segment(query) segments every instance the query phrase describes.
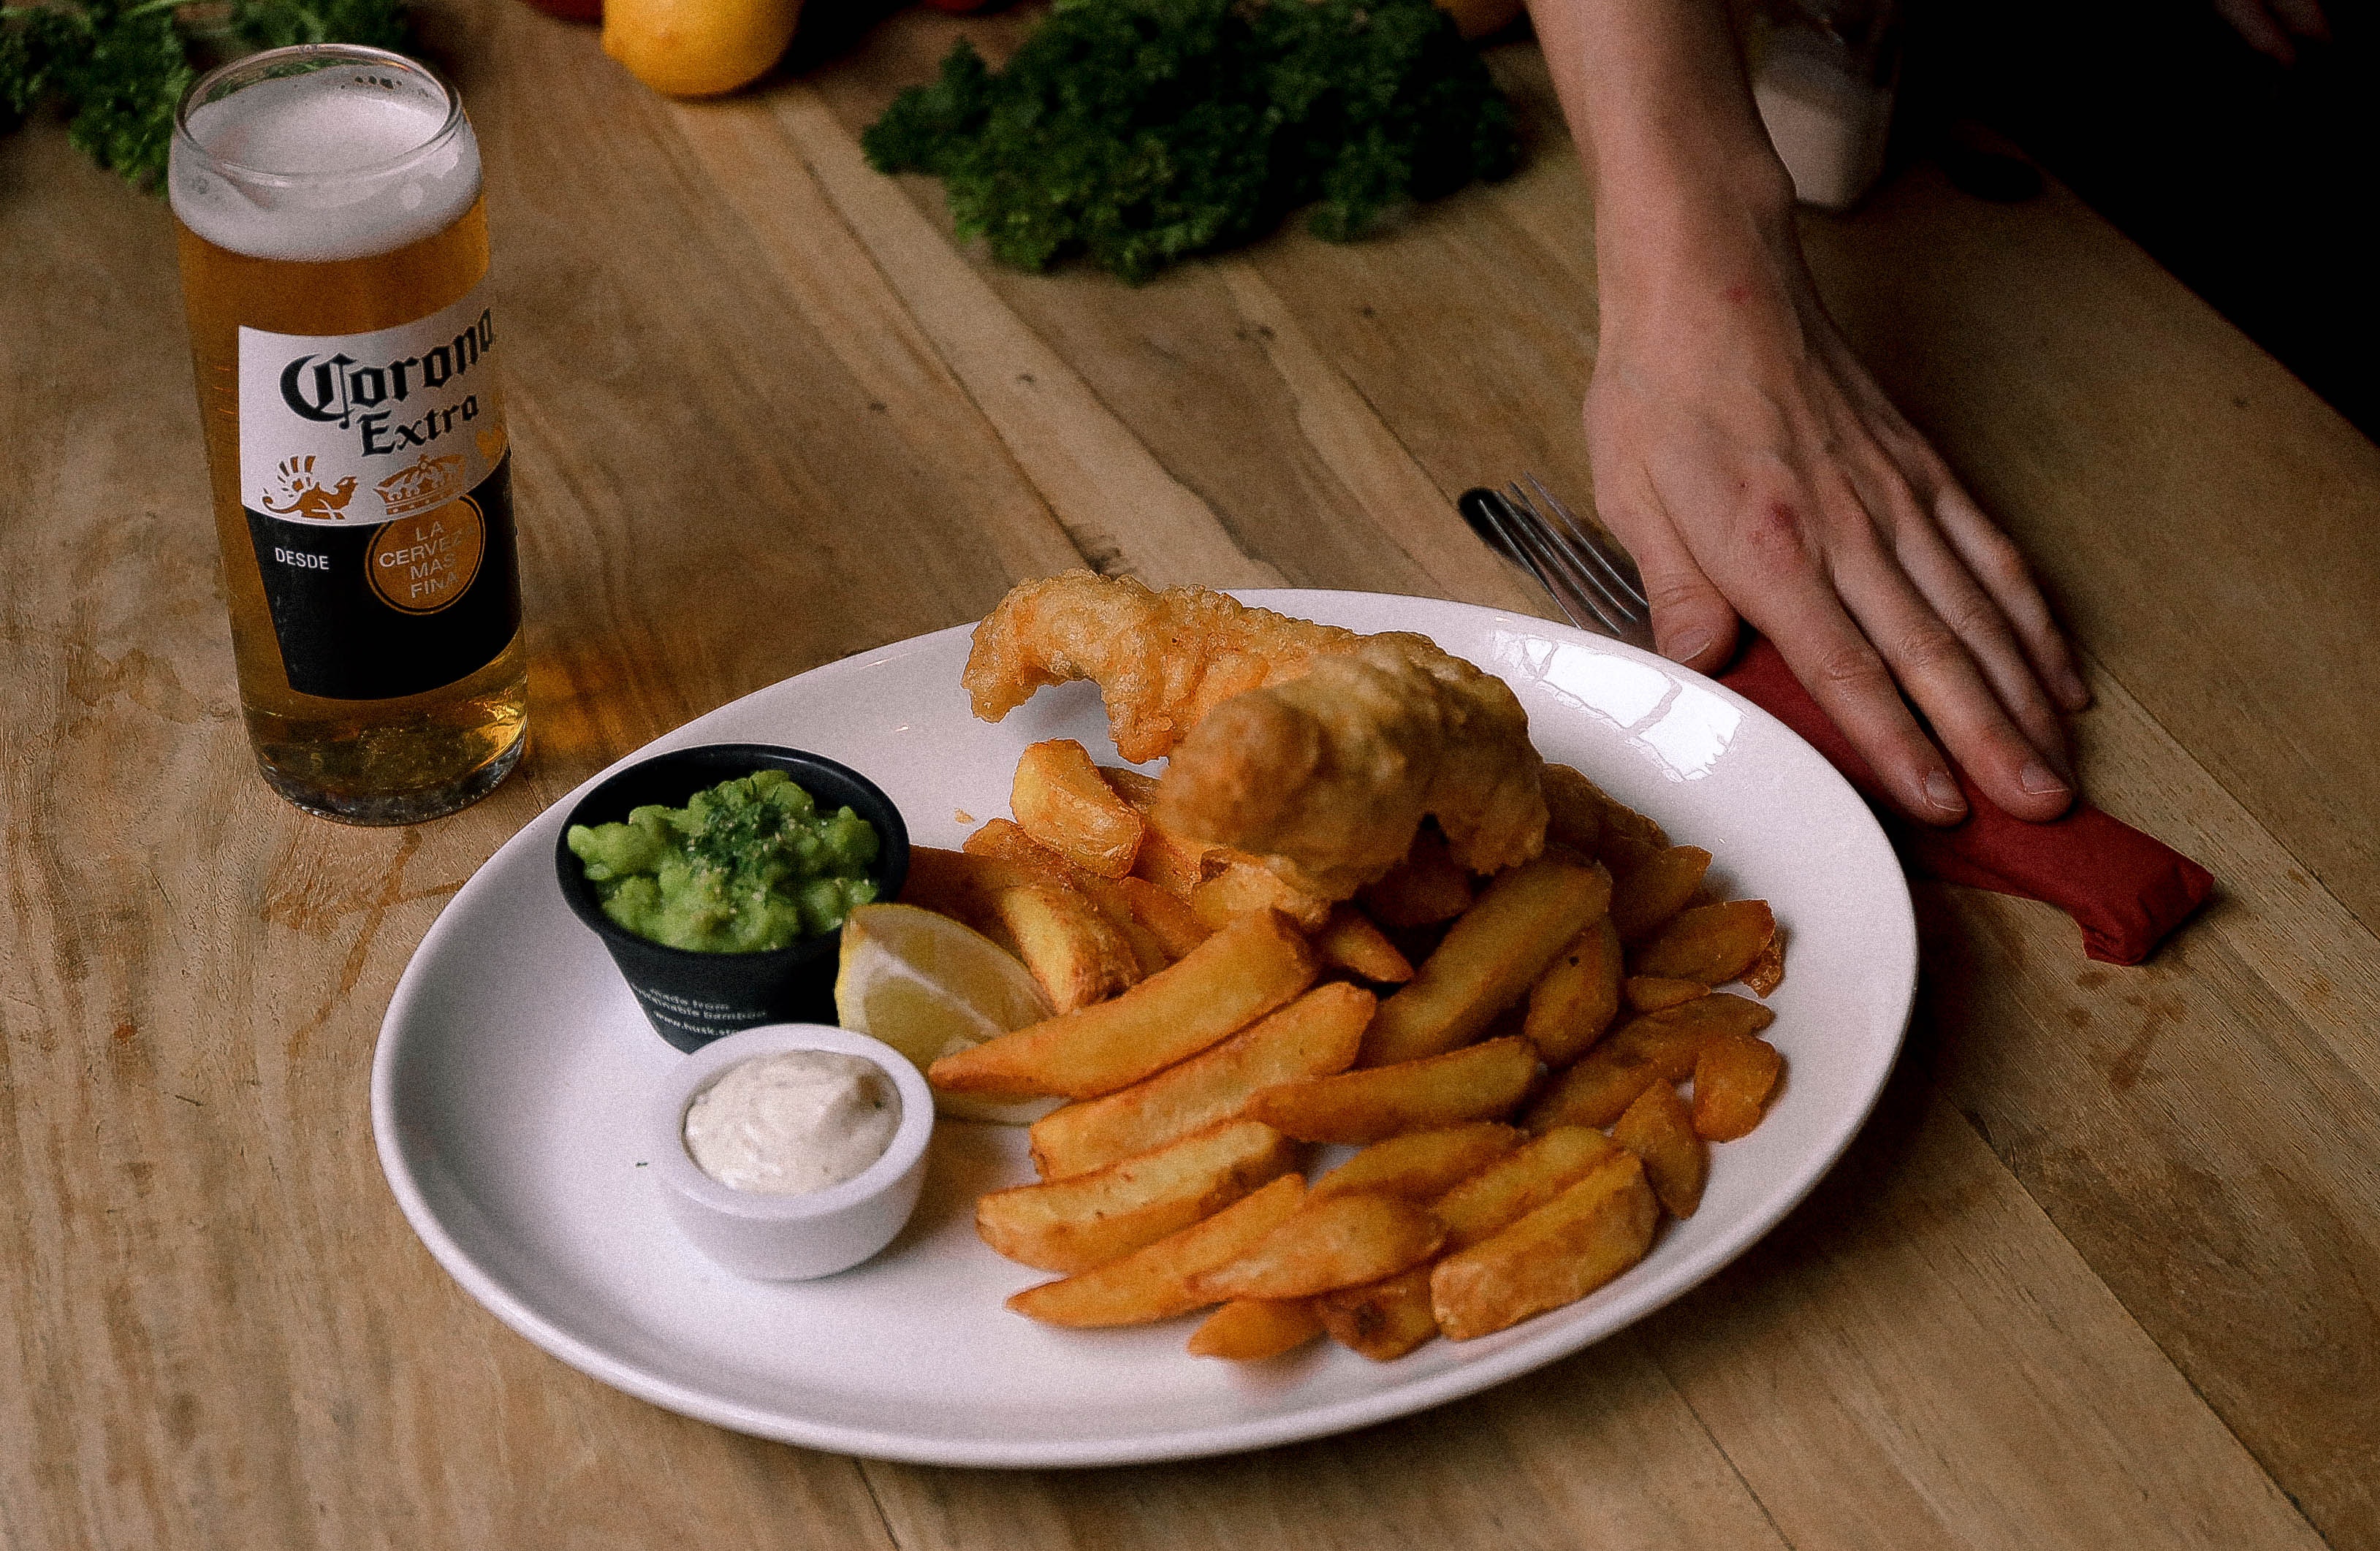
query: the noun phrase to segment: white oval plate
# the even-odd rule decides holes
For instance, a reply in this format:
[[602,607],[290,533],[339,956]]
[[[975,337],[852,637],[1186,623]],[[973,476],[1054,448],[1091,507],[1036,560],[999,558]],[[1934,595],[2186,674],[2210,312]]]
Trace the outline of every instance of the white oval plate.
[[[917,1217],[886,1253],[848,1273],[805,1284],[748,1283],[712,1267],[670,1225],[638,1144],[639,1104],[680,1057],[650,1031],[595,938],[567,912],[551,871],[553,842],[573,793],[505,843],[442,912],[400,981],[385,1017],[371,1074],[374,1133],[390,1187],[423,1242],[463,1287],[519,1334],[581,1371],[660,1406],[748,1434],[853,1455],[957,1466],[1092,1465],[1207,1456],[1337,1433],[1468,1395],[1577,1351],[1694,1288],[1779,1221],[1839,1157],[1876,1100],[1898,1050],[1914,990],[1915,935],[1909,896],[1889,845],[1854,792],[1801,739],[1737,695],[1647,653],[1536,619],[1440,601],[1321,590],[1248,593],[1269,608],[1366,630],[1415,629],[1509,681],[1528,710],[1536,745],[1718,857],[1713,881],[1727,893],[1771,900],[1790,944],[1771,1038],[1788,1057],[1787,1084],[1754,1135],[1717,1148],[1703,1206],[1691,1220],[1665,1224],[1647,1260],[1582,1303],[1468,1344],[1439,1340],[1384,1365],[1328,1344],[1246,1368],[1184,1353],[1190,1317],[1136,1330],[1074,1331],[1040,1327],[1003,1309],[1005,1297],[1043,1276],[994,1255],[971,1229],[977,1194],[1032,1178],[1021,1130],[944,1122]],[[918,843],[956,846],[975,820],[1003,813],[1016,755],[1036,740],[1069,735],[1112,760],[1097,691],[1083,683],[1046,691],[997,726],[974,720],[958,679],[971,628],[959,626],[822,667],[722,707],[638,752],[723,740],[777,742],[838,757],[875,778],[901,806]]]

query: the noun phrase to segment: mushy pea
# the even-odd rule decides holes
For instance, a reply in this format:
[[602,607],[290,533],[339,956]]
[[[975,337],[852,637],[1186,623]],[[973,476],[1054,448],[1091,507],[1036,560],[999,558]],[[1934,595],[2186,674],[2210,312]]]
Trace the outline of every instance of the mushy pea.
[[763,769],[695,794],[681,809],[652,804],[633,809],[625,822],[572,826],[565,836],[609,918],[628,931],[667,946],[710,953],[776,950],[839,927],[855,906],[875,901],[878,887],[866,872],[879,854],[880,840],[872,826],[847,806],[823,815],[810,794],[780,769]]

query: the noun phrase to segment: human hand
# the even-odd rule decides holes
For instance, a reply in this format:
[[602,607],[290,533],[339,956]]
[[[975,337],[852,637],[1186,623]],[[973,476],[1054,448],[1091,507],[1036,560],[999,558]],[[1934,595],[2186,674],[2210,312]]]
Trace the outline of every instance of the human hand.
[[2075,794],[2058,710],[2080,710],[2090,699],[2070,654],[2021,556],[1852,355],[1815,296],[1788,220],[1758,240],[1708,240],[1708,233],[1604,265],[1602,344],[1584,412],[1599,514],[1637,559],[1663,654],[1705,672],[1718,672],[1733,654],[1739,617],[1767,636],[1910,816],[1936,825],[1958,821],[1967,807],[1941,754],[1903,699],[1913,703],[1980,790],[2011,816],[2044,822],[2069,807]]
[[2329,42],[2331,34],[2320,0],[2214,0],[2215,9],[2250,46],[2286,66],[2295,63],[2297,40]]

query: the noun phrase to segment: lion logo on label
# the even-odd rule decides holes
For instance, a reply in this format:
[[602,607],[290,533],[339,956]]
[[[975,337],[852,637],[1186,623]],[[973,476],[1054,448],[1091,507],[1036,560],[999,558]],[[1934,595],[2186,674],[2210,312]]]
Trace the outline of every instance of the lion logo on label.
[[341,479],[334,487],[324,488],[314,474],[316,459],[311,455],[283,460],[277,467],[275,485],[287,499],[287,504],[276,504],[269,493],[261,499],[266,511],[278,515],[321,520],[345,520],[344,509],[354,495],[358,481],[353,474]]

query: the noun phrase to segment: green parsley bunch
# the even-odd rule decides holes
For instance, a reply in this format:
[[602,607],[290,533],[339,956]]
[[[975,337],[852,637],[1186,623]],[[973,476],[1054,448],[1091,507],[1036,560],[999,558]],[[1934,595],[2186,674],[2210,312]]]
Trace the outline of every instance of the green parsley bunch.
[[165,170],[175,108],[209,55],[221,49],[261,49],[304,42],[346,42],[402,50],[412,42],[400,0],[34,0],[0,6],[0,131],[14,128],[39,106],[55,101],[67,115],[70,142],[139,187],[154,187]]
[[881,172],[920,171],[941,177],[961,236],[982,236],[999,261],[1037,272],[1075,252],[1135,284],[1181,258],[1241,243],[1273,229],[1289,212],[1310,204],[1309,227],[1327,239],[1350,240],[1403,200],[1431,199],[1511,172],[1518,155],[1510,110],[1475,51],[1430,0],[1061,0],[1003,70],[992,71],[964,40],[944,61],[937,82],[904,92],[862,138],[871,163]]

